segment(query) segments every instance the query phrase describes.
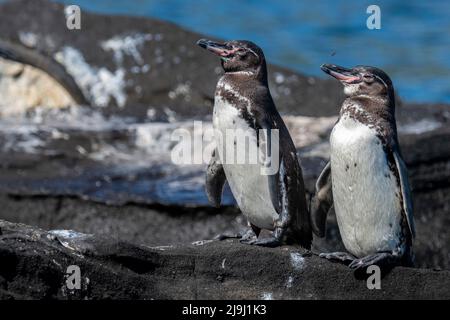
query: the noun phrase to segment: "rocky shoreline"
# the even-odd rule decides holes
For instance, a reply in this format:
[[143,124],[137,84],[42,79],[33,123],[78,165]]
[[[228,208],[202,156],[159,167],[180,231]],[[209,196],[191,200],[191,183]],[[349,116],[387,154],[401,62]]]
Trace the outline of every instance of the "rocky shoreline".
[[[354,277],[345,266],[330,263],[293,246],[270,249],[250,246],[231,241],[198,242],[176,246],[147,247],[134,245],[117,239],[56,230],[48,232],[21,224],[13,224],[0,220],[1,239],[0,244],[1,270],[0,299],[194,299],[406,299],[449,299],[450,271],[436,271],[398,267],[383,277],[381,290],[367,290],[365,278]],[[78,265],[81,272],[81,288],[70,290],[65,287],[65,268],[70,265]]]
[[[217,210],[208,206],[203,190],[204,165],[189,167],[174,166],[168,159],[171,131],[179,126],[189,128],[195,119],[209,124],[215,81],[220,72],[216,60],[208,55],[201,55],[193,43],[203,36],[155,19],[100,15],[84,12],[82,31],[70,31],[59,26],[64,22],[64,6],[48,1],[17,0],[0,5],[0,44],[24,54],[29,60],[18,63],[0,58],[0,95],[7,106],[1,104],[0,137],[3,147],[0,151],[0,218],[9,222],[0,222],[0,260],[13,261],[0,268],[0,295],[4,298],[71,298],[62,292],[58,267],[43,252],[50,249],[56,262],[80,261],[71,253],[45,240],[47,234],[40,229],[70,229],[104,239],[105,245],[116,246],[109,238],[128,243],[124,248],[132,248],[129,254],[153,256],[158,267],[137,275],[135,271],[123,271],[126,266],[104,257],[87,261],[91,282],[97,276],[99,260],[120,270],[120,277],[108,284],[107,276],[99,278],[95,293],[83,293],[77,298],[200,298],[208,295],[215,298],[261,298],[263,293],[272,292],[274,298],[443,298],[449,296],[447,271],[435,272],[430,269],[450,270],[449,233],[450,217],[450,105],[412,104],[398,100],[397,116],[400,143],[408,167],[413,191],[417,234],[415,252],[419,269],[396,268],[386,278],[387,291],[372,293],[344,267],[320,261],[317,257],[305,257],[310,270],[286,292],[281,289],[286,274],[276,271],[272,276],[269,269],[261,269],[261,278],[253,277],[247,288],[236,286],[251,260],[281,259],[295,248],[267,250],[267,257],[257,248],[247,248],[232,242],[212,243],[196,248],[188,244],[198,240],[210,239],[219,232],[240,230],[243,222],[229,192],[225,198],[225,207]],[[269,64],[270,85],[274,98],[290,129],[303,165],[307,190],[312,194],[315,181],[327,159],[329,133],[338,113],[337,106],[342,99],[341,87],[336,82],[303,75]],[[185,273],[195,263],[215,265],[233,254],[245,258],[241,268],[235,265],[229,281],[213,280],[221,274],[203,268]],[[333,213],[325,240],[315,239],[314,246],[316,250],[330,250],[342,248]],[[67,88],[72,78],[89,104],[82,106],[68,106],[78,99]],[[140,246],[175,245],[173,252],[145,251]],[[53,275],[39,278],[34,288],[25,288],[24,283],[41,272]],[[325,271],[337,274],[333,283],[343,283],[330,289]],[[203,289],[209,286],[224,291],[223,297]],[[175,284],[187,274],[186,287]],[[159,286],[168,290],[167,296],[156,290]],[[34,63],[43,57],[50,64]],[[170,272],[181,274],[168,281]],[[46,97],[46,91],[56,92],[54,96]],[[112,288],[122,281],[116,293]],[[194,282],[196,290],[187,289]],[[134,288],[144,282],[144,288]],[[33,270],[41,261],[43,266]],[[100,246],[103,240],[94,240]]]

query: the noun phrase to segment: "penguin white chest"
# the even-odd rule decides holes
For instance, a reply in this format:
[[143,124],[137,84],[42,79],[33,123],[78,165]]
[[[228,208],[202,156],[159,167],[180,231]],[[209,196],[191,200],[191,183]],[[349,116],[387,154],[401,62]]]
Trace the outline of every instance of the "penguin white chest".
[[331,160],[332,186],[335,210],[341,236],[346,249],[355,256],[360,257],[380,251],[390,251],[398,249],[401,229],[400,222],[401,212],[400,190],[396,178],[389,168],[388,161],[381,142],[377,136],[375,130],[344,114],[331,133]]
[[224,169],[227,180],[234,197],[242,212],[252,224],[262,228],[272,230],[274,227],[274,222],[278,217],[271,201],[267,176],[261,174],[261,163],[258,158],[257,133],[242,116],[240,111],[227,101],[216,95],[213,117],[213,126],[215,130],[215,137],[218,153]]

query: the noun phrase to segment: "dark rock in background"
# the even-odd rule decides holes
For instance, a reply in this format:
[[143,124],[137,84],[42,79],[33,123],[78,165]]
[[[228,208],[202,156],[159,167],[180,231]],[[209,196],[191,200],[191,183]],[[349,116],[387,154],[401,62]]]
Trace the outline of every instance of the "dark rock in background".
[[[82,11],[82,21],[81,30],[67,30],[63,5],[44,0],[18,0],[2,5],[0,12],[0,39],[24,46],[24,38],[30,34],[36,37],[38,41],[33,42],[33,48],[43,56],[53,58],[56,53],[68,47],[77,49],[93,69],[105,68],[113,73],[121,67],[125,72],[126,93],[127,97],[123,108],[118,108],[116,99],[111,99],[107,104],[109,113],[119,113],[146,116],[148,107],[156,108],[158,118],[167,116],[163,108],[167,107],[176,112],[177,117],[203,117],[211,113],[215,84],[221,72],[218,59],[204,52],[194,43],[204,36],[183,29],[173,24],[153,19],[119,16],[105,16]],[[301,75],[280,67],[269,65],[270,83],[275,100],[281,112],[316,116],[336,114],[337,110],[333,102],[343,95],[336,81],[319,79]],[[101,43],[114,38],[150,34],[152,40],[145,40],[139,47],[140,57],[136,58],[131,54],[123,54],[123,60],[118,62],[114,57],[114,51],[103,50]],[[181,85],[190,88],[177,94],[168,95]],[[149,64],[149,71],[133,73],[134,67],[140,68]],[[90,96],[90,103],[95,104]]]

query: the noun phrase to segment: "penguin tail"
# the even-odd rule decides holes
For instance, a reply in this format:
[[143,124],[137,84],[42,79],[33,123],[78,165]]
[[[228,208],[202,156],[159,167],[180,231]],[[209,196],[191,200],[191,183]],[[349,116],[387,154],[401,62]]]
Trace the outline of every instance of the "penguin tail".
[[306,249],[310,250],[311,248],[313,237],[311,230],[309,229],[307,232],[303,231],[300,232],[300,236],[299,237],[300,241],[300,245]]
[[305,227],[307,228],[299,228],[295,230],[291,238],[291,241],[289,241],[289,244],[298,244],[304,248],[310,251],[313,238],[312,232],[310,227]]

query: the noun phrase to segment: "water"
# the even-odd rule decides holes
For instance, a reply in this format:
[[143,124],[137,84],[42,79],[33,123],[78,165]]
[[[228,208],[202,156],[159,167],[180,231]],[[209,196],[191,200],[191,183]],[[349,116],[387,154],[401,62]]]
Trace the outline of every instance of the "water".
[[[390,74],[400,96],[405,100],[419,102],[450,102],[450,1],[429,0],[413,1],[392,0],[388,1],[334,1],[330,0],[300,1],[291,0],[281,1],[258,0],[240,1],[236,0],[218,1],[198,0],[194,1],[172,0],[104,0],[100,1],[84,0],[59,0],[68,4],[79,4],[82,8],[101,13],[110,14],[141,15],[170,21],[195,31],[224,39],[249,39],[260,45],[264,50],[269,61],[304,73],[325,77],[318,67],[324,62],[340,64],[347,66],[362,64],[378,66]],[[368,30],[366,26],[366,7],[375,3],[381,7],[381,30]]]

